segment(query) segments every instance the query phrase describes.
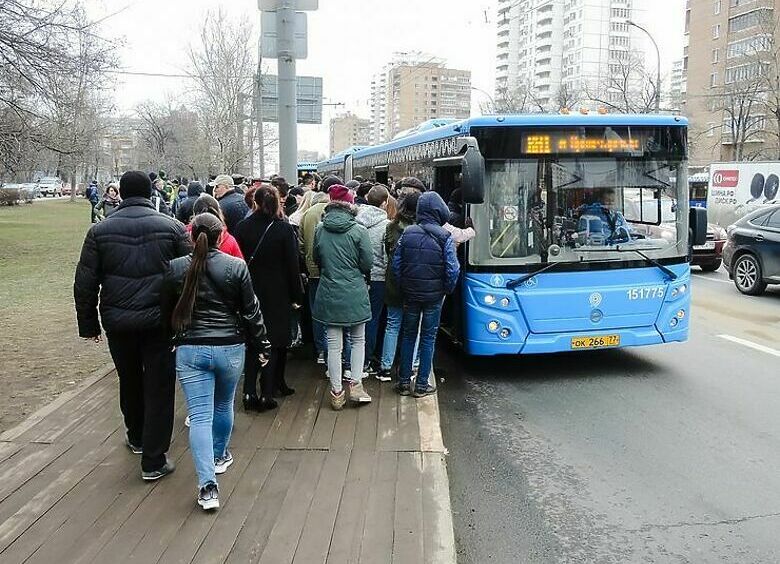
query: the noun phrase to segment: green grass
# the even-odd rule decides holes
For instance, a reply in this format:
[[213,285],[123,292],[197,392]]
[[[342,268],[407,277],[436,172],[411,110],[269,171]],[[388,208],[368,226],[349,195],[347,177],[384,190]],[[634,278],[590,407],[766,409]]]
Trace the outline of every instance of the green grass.
[[6,428],[110,360],[104,347],[91,344],[78,338],[72,292],[74,274],[84,236],[91,225],[89,203],[82,199],[74,203],[65,200],[37,201],[31,205],[0,207],[0,322],[3,353],[0,357],[0,378],[7,393],[0,395],[0,430]]

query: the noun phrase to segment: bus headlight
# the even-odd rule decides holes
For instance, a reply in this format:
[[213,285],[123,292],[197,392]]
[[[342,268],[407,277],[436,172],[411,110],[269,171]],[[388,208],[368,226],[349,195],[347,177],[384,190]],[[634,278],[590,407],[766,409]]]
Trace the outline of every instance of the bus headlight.
[[488,322],[487,327],[488,331],[492,333],[496,333],[499,329],[500,328],[500,324],[499,322],[495,320],[490,320],[492,321]]
[[510,306],[510,301],[508,297],[505,297],[501,299],[500,304],[502,307],[507,308]]
[[483,299],[485,304],[491,306],[495,304],[496,302],[496,297],[490,294],[486,294]]
[[677,318],[676,317],[672,317],[669,323],[669,324],[671,328],[675,328],[677,326],[679,322]]
[[676,317],[679,321],[680,320],[684,319],[685,315],[685,310],[681,309],[677,312]]
[[509,328],[502,328],[499,334],[500,338],[505,339],[509,338],[511,334],[511,332]]
[[677,296],[684,295],[687,291],[687,286],[688,285],[685,284],[673,289],[671,293],[671,297],[674,298],[679,297]]

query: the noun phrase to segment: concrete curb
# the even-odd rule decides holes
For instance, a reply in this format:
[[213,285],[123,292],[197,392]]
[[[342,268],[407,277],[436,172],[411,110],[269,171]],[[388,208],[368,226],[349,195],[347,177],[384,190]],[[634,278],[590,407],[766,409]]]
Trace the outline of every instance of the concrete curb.
[[30,415],[24,420],[13,427],[0,434],[0,442],[11,442],[50,414],[85,390],[115,371],[113,363],[102,366],[96,370],[79,385],[72,389],[61,393],[59,396]]

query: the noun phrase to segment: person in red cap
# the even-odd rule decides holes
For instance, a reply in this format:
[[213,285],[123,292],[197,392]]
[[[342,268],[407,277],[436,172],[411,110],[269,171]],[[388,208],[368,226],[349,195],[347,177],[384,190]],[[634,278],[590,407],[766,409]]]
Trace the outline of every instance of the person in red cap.
[[351,343],[350,364],[352,371],[348,379],[348,396],[350,401],[359,405],[371,402],[371,398],[362,385],[362,381],[365,352],[365,334],[366,324],[371,318],[371,312],[367,282],[370,278],[373,256],[368,230],[356,221],[357,209],[354,205],[354,195],[345,185],[336,184],[329,187],[330,203],[326,206],[323,220],[316,230],[313,249],[314,259],[320,269],[320,280],[315,299],[312,316],[326,327],[328,351],[327,360],[329,377],[331,384],[331,404],[334,410],[341,410],[346,403],[347,395],[342,385],[342,367],[341,360],[344,330],[348,332]]

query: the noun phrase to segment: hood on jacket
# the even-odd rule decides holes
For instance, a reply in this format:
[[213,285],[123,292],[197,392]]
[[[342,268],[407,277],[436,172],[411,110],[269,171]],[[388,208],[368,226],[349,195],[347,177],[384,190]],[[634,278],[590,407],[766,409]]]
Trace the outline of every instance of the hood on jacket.
[[426,192],[420,196],[417,207],[417,224],[434,224],[442,226],[449,221],[450,211],[446,204],[439,194],[435,192]]
[[356,223],[356,212],[353,206],[339,202],[332,202],[325,207],[325,214],[322,222],[324,228],[328,231],[336,233],[344,233],[353,227]]
[[380,208],[369,205],[364,205],[359,207],[357,212],[356,221],[367,228],[371,228],[388,219],[387,212]]

